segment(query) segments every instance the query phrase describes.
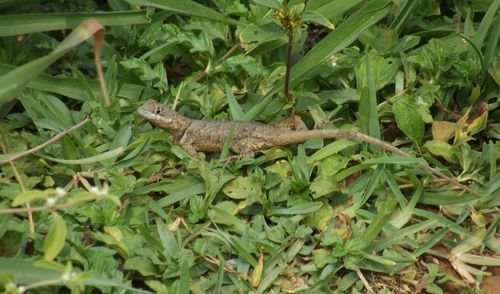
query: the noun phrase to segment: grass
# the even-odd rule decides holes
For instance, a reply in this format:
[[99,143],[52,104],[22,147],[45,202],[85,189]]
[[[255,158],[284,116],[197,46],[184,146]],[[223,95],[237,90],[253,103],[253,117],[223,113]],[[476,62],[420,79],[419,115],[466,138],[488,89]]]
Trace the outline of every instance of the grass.
[[[497,172],[500,150],[498,41],[500,37],[498,9],[500,1],[373,1],[273,0],[243,1],[129,0],[49,2],[26,0],[0,2],[0,158],[0,290],[9,293],[121,292],[160,293],[280,293],[284,292],[345,293],[493,293],[498,288],[500,176]],[[181,113],[194,119],[247,120],[277,123],[295,113],[309,128],[338,128],[359,131],[384,140],[413,155],[410,159],[388,154],[375,147],[348,140],[310,140],[301,144],[259,152],[256,157],[223,162],[230,155],[227,146],[222,153],[201,153],[191,158],[167,133],[138,118],[136,109],[151,97],[172,106]],[[462,191],[416,165],[423,161],[470,188],[474,193]]]

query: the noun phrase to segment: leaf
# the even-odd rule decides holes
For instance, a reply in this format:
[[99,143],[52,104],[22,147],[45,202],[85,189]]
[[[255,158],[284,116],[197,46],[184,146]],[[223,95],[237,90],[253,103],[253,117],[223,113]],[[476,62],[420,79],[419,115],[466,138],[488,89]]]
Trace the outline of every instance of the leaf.
[[389,197],[382,200],[379,206],[377,213],[375,217],[367,228],[363,236],[363,240],[369,245],[375,239],[382,229],[384,225],[388,220],[397,204],[397,200],[393,197]]
[[260,185],[256,179],[252,177],[244,177],[240,176],[227,183],[222,190],[224,194],[230,198],[235,199],[241,199],[256,200],[261,197],[262,193]]
[[309,1],[307,5],[307,10],[313,10],[321,12],[326,18],[335,20],[336,21],[340,21],[344,13],[361,2],[361,0],[338,1],[324,0],[317,0],[315,1]]
[[330,29],[330,30],[334,30],[335,28],[334,24],[326,17],[324,15],[317,11],[313,10],[307,10],[302,13],[302,14],[301,18],[302,22],[308,23],[310,22],[318,24]]
[[45,190],[29,190],[24,192],[20,194],[13,200],[12,205],[13,206],[19,206],[33,201],[39,199],[47,199],[50,195],[55,193],[56,192],[52,189],[49,189]]
[[463,117],[461,117],[457,123],[457,129],[455,135],[455,143],[469,140],[471,136],[481,131],[485,128],[487,124],[488,114],[488,104],[482,101],[470,107]]
[[423,139],[425,128],[424,122],[416,109],[416,106],[402,99],[398,99],[393,105],[392,110],[395,116],[397,125],[413,142],[419,143]]
[[430,140],[425,143],[424,146],[426,148],[434,155],[440,156],[442,157],[449,162],[454,163],[459,163],[458,159],[456,155],[458,151],[458,149],[457,148],[452,146],[447,143],[442,141]]
[[162,244],[165,256],[167,256],[175,259],[179,256],[180,252],[180,248],[178,246],[177,241],[172,233],[162,220],[158,218],[157,220],[156,218],[157,230],[158,234],[160,238],[161,244]]
[[[374,72],[370,62],[370,58],[371,54],[367,54],[360,64],[365,68],[366,76],[356,78],[360,85],[365,84],[361,88],[361,95],[358,108],[359,114],[358,116],[361,123],[362,132],[380,140],[380,127],[377,104],[376,90]],[[369,146],[370,149],[376,152],[380,152],[380,147],[376,146]],[[362,83],[363,79],[367,82]]]
[[331,143],[317,151],[313,154],[307,159],[307,163],[312,163],[321,160],[338,153],[344,149],[353,146],[357,145],[360,143],[351,140],[345,139],[340,139]]
[[125,11],[121,12],[103,12],[81,13],[51,13],[29,14],[9,14],[0,16],[0,37],[11,36],[22,34],[27,34],[37,32],[51,31],[56,30],[73,29],[88,19],[94,19],[104,26],[112,26],[150,23],[150,20],[145,11]]
[[230,111],[232,119],[235,120],[243,120],[244,113],[241,107],[238,103],[229,86],[225,85],[226,94]]
[[260,283],[264,266],[264,256],[262,252],[260,252],[260,253],[257,265],[256,265],[252,274],[251,281],[251,286],[254,288],[258,287]]
[[280,1],[276,0],[252,0],[252,2],[254,2],[263,6],[270,8],[277,9],[277,10],[282,8],[282,4]]
[[149,6],[181,14],[204,18],[216,21],[223,22],[235,25],[242,24],[238,21],[224,15],[201,4],[195,2],[191,0],[124,0],[127,2],[134,5],[141,6]]
[[64,247],[65,239],[67,234],[67,230],[65,222],[62,216],[56,213],[52,214],[53,221],[52,225],[43,243],[44,259],[48,261],[54,260],[63,248]]
[[244,27],[241,31],[239,35],[239,39],[243,48],[244,48],[246,53],[256,53],[258,48],[261,51],[268,51],[283,45],[287,43],[287,33],[278,25],[274,23],[267,23],[262,25],[249,24]]
[[298,204],[296,205],[288,208],[272,207],[269,209],[270,214],[273,215],[288,215],[307,214],[315,212],[321,208],[323,204],[322,202],[312,202],[308,203]]
[[16,93],[22,89],[26,84],[36,77],[47,67],[69,51],[89,38],[93,35],[96,35],[96,39],[100,37],[102,42],[104,28],[97,22],[91,19],[87,21],[78,27],[62,42],[56,47],[52,53],[27,63],[19,67],[0,77],[0,106],[9,101],[12,100]]
[[432,131],[433,139],[437,141],[441,141],[445,142],[449,140],[454,134],[457,128],[456,123],[454,123],[446,121],[434,121],[432,124]]
[[[81,83],[78,79],[69,77],[55,77],[45,74],[41,74],[29,82],[26,87],[59,94],[74,99],[83,101],[88,100],[88,92],[82,87]],[[133,101],[150,98],[153,96],[158,95],[158,91],[140,85],[128,83],[122,83],[118,91],[117,96],[123,98],[127,98]],[[92,93],[96,94],[98,98],[103,97],[99,90],[99,82],[96,80],[87,80],[92,91]],[[0,76],[5,74],[12,70],[16,69],[16,67],[8,64],[0,63]]]
[[70,160],[60,159],[42,155],[37,155],[39,156],[46,159],[57,162],[65,164],[87,164],[99,162],[112,158],[114,158],[118,156],[122,153],[124,149],[121,147],[115,149],[107,151],[97,155],[81,159]]

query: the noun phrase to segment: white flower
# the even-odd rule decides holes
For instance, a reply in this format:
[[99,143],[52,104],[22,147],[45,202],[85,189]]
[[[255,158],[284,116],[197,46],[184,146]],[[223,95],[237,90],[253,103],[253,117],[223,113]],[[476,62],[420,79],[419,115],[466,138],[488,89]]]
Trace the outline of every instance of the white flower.
[[336,67],[337,65],[337,57],[334,55],[333,55],[328,59],[332,67]]
[[53,197],[48,197],[47,200],[47,206],[51,207],[54,206],[57,201],[57,198]]
[[90,192],[98,196],[104,196],[108,195],[109,189],[110,188],[106,185],[101,189],[97,188],[99,187],[93,186],[90,188]]
[[64,273],[61,277],[62,281],[65,283],[69,281],[70,281],[72,275],[70,274],[72,273]]
[[56,195],[61,198],[67,193],[65,189],[60,187],[57,187],[55,190]]

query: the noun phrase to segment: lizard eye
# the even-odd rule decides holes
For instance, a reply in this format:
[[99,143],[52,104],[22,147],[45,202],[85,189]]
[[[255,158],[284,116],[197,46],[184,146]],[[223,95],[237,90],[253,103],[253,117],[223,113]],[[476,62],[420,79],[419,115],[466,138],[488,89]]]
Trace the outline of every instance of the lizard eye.
[[155,114],[161,114],[162,110],[161,112],[161,108],[155,108],[154,111]]

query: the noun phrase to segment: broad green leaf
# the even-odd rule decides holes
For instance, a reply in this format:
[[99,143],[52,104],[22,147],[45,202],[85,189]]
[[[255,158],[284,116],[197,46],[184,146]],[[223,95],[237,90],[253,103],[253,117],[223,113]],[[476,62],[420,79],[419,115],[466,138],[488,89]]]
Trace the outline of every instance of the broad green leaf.
[[124,269],[125,269],[138,272],[143,276],[154,276],[156,273],[154,265],[153,265],[149,259],[143,257],[135,256],[129,258],[125,260],[124,265]]
[[51,227],[43,243],[44,259],[50,261],[55,259],[62,249],[63,249],[67,233],[67,230],[65,222],[62,216],[54,212],[52,215],[53,222]]
[[318,24],[330,29],[330,30],[334,30],[335,28],[333,23],[331,23],[329,19],[319,12],[314,10],[307,10],[305,11],[304,11],[301,17],[302,22],[304,22],[309,23],[309,22]]
[[241,177],[241,176],[234,179],[229,182],[223,187],[222,192],[228,197],[234,199],[239,199],[258,200],[262,193],[260,185],[256,179],[252,177]]
[[127,2],[134,5],[143,6],[149,6],[181,14],[199,17],[221,22],[237,25],[241,23],[240,22],[224,15],[199,3],[195,2],[191,0],[124,0]]
[[410,103],[402,99],[398,99],[392,106],[392,110],[395,116],[397,125],[413,142],[419,143],[422,139],[424,135],[425,127],[424,122],[416,109],[416,107]]
[[175,259],[179,256],[180,252],[180,248],[178,246],[177,241],[172,233],[162,220],[158,218],[157,220],[156,218],[157,230],[158,234],[160,238],[163,248],[165,256],[167,256]]
[[371,52],[362,57],[358,65],[355,69],[356,79],[359,90],[368,87],[372,87],[377,91],[394,82],[397,73],[402,63],[398,59],[392,58],[386,58]]
[[56,30],[73,29],[88,19],[94,19],[104,26],[126,25],[137,24],[142,24],[149,23],[150,19],[146,15],[145,11],[125,11],[123,12],[104,12],[82,13],[54,13],[32,14],[9,14],[0,16],[0,37],[39,32]]
[[314,199],[327,195],[332,192],[338,189],[338,186],[333,177],[317,176],[312,182],[309,187],[311,195]]
[[252,2],[254,2],[263,6],[270,8],[276,9],[280,9],[282,8],[282,4],[280,1],[276,0],[252,0]]
[[239,38],[243,48],[247,54],[252,53],[258,53],[271,50],[280,47],[288,42],[287,33],[282,28],[282,27],[274,23],[268,23],[261,25],[249,24],[244,27],[239,34]]
[[434,155],[441,156],[446,160],[451,163],[458,163],[458,159],[456,155],[457,151],[458,153],[458,148],[454,147],[447,143],[442,141],[430,140],[425,143],[424,146],[430,152]]
[[55,193],[55,190],[51,189],[47,189],[45,190],[29,190],[24,192],[20,194],[13,200],[12,205],[13,206],[19,206],[30,202],[39,199],[46,199],[51,195]]

